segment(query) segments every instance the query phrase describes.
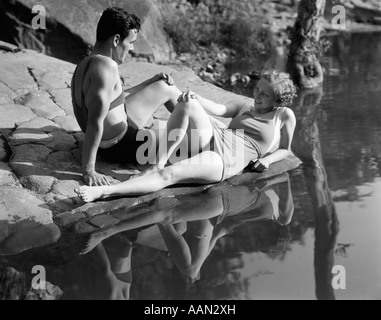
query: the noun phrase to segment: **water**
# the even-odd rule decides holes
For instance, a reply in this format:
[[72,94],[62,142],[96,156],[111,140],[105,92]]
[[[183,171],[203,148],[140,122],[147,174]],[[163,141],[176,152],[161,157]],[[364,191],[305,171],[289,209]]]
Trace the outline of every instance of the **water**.
[[[147,214],[146,221],[132,220],[123,226],[130,230],[104,241],[87,255],[79,257],[78,252],[84,246],[75,238],[65,235],[56,247],[33,251],[16,256],[2,258],[2,265],[11,265],[22,271],[27,271],[37,264],[46,266],[48,280],[62,289],[65,299],[119,298],[124,299],[369,299],[381,299],[381,236],[379,231],[381,226],[381,142],[381,34],[353,34],[334,37],[332,51],[322,60],[327,73],[323,90],[302,91],[293,107],[298,119],[293,148],[295,152],[305,163],[302,167],[273,181],[272,187],[259,184],[233,187],[227,190],[223,188],[218,192],[202,194],[183,198],[179,206],[160,212],[164,217],[176,217],[177,224],[146,227],[133,231],[134,227],[154,221],[160,213]],[[345,290],[333,290],[332,285],[332,268],[338,264],[346,268]],[[201,278],[193,284],[184,282],[192,278]],[[180,276],[179,269],[191,277]],[[185,267],[192,261],[192,268]],[[170,253],[165,250],[166,243]]]

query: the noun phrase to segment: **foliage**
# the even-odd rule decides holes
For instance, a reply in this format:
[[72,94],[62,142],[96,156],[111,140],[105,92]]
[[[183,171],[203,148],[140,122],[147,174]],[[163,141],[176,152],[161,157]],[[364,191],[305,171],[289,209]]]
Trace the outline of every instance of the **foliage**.
[[208,47],[215,45],[233,50],[239,57],[247,57],[260,54],[266,54],[270,48],[268,32],[268,26],[265,25],[266,18],[259,6],[254,6],[257,0],[202,0],[189,2],[185,0],[161,0],[164,16],[165,30],[174,42],[178,53],[195,53],[201,47]]

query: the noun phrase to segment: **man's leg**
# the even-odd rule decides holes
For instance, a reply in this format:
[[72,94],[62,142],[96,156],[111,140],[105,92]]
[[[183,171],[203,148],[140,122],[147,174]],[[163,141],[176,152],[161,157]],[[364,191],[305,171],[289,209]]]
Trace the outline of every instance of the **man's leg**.
[[125,103],[130,125],[131,124],[137,128],[143,128],[153,114],[157,111],[160,106],[164,105],[171,113],[177,104],[177,100],[181,93],[181,91],[175,86],[170,86],[163,81],[158,81],[151,84],[139,91],[133,93],[126,97]]

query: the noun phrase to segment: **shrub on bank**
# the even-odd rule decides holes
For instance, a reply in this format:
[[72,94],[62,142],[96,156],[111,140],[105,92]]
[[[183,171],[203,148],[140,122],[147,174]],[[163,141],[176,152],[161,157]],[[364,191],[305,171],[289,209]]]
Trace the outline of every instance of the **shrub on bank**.
[[172,39],[178,53],[195,53],[202,47],[210,48],[213,45],[218,47],[230,49],[239,57],[250,57],[254,55],[262,55],[268,53],[271,47],[268,35],[268,25],[266,25],[266,15],[260,7],[255,5],[260,0],[195,0],[191,1],[183,0],[160,0],[162,7],[164,18],[165,30]]

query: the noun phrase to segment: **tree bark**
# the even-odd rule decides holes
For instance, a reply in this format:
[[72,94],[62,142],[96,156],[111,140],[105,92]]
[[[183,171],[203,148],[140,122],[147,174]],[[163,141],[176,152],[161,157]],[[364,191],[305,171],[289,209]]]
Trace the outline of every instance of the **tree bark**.
[[320,86],[323,82],[323,71],[319,59],[321,53],[320,36],[323,28],[326,0],[301,0],[298,11],[298,17],[292,33],[292,39],[287,67],[289,72],[298,86],[301,88],[312,88]]
[[303,162],[303,170],[306,178],[308,191],[311,198],[315,223],[315,243],[314,258],[316,293],[317,300],[335,300],[335,294],[332,284],[332,271],[335,261],[334,252],[337,236],[339,232],[339,223],[335,206],[329,186],[321,149],[320,136],[318,126],[318,119],[323,115],[319,109],[321,99],[323,94],[322,87],[312,89],[302,90],[298,93],[298,97],[294,106],[294,110],[298,119],[300,119],[295,135],[293,146],[295,152]]

